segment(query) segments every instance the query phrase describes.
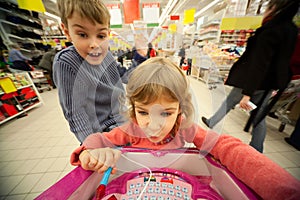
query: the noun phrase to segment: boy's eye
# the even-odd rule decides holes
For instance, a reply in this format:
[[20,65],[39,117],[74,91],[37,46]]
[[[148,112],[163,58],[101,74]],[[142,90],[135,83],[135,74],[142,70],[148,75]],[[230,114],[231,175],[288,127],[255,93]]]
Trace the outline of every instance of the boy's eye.
[[98,38],[103,39],[104,39],[108,36],[106,35],[98,35]]
[[88,36],[84,33],[78,33],[79,36],[85,38]]

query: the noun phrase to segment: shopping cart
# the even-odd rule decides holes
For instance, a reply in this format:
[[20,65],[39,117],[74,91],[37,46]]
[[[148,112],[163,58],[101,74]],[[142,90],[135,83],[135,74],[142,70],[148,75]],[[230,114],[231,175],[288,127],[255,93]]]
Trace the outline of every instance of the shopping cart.
[[[199,150],[193,148],[172,150],[168,151],[155,151],[143,149],[129,148],[122,148],[123,155],[117,163],[118,173],[110,176],[109,182],[107,186],[104,199],[198,199],[200,198],[217,200],[224,199],[241,199],[248,200],[261,198],[247,186],[239,180],[228,170],[209,155],[204,157],[199,156]],[[95,192],[103,175],[101,175],[95,172],[83,170],[80,166],[72,171],[36,198],[36,200],[57,199],[63,200],[68,199],[95,199]]]
[[210,56],[206,55],[202,55],[197,58],[198,59],[197,63],[198,62],[200,67],[199,76],[199,80],[200,80],[207,84],[209,89],[211,90],[217,88],[217,84],[219,84],[223,83],[223,78],[220,73],[220,69],[218,67],[211,58]]
[[295,125],[298,118],[300,114],[300,110],[298,105],[300,102],[300,76],[294,76],[292,80],[290,82],[288,86],[283,93],[280,98],[273,107],[268,115],[274,118],[277,118],[281,123],[278,129],[281,133],[285,128],[286,124],[288,124]]
[[40,93],[41,93],[45,90],[46,90],[50,91],[51,89],[51,85],[50,87],[49,81],[45,76],[43,70],[33,70],[35,71],[30,71],[29,73],[31,77],[33,82]]

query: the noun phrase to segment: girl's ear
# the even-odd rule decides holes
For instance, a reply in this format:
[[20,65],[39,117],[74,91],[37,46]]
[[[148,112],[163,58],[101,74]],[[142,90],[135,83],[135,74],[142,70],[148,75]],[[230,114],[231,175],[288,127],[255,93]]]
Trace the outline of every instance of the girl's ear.
[[72,41],[71,37],[70,36],[68,28],[62,23],[61,22],[61,27],[65,35],[70,42]]

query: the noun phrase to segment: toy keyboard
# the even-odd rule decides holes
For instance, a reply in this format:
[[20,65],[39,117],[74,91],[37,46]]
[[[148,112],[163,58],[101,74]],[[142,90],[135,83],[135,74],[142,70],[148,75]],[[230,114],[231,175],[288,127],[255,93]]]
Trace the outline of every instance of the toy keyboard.
[[142,169],[124,174],[113,180],[107,185],[106,190],[105,197],[102,199],[109,200],[113,200],[117,199],[124,200],[134,200],[138,199],[145,200],[177,200],[182,199],[186,200],[199,199],[211,199],[216,200],[223,199],[215,190],[210,187],[211,177],[203,176],[199,176],[195,177],[184,172],[167,168],[154,168],[156,169],[151,169],[152,173],[150,177],[150,172],[145,169]]

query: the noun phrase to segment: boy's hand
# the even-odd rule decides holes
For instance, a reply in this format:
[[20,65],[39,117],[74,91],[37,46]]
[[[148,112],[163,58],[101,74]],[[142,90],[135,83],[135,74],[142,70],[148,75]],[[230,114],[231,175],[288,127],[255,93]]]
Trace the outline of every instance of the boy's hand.
[[121,152],[120,150],[110,148],[106,147],[108,148],[101,148],[89,150],[85,150],[79,155],[79,159],[81,163],[82,168],[86,170],[90,170],[95,171],[99,173],[103,173],[104,172],[110,167],[115,167],[116,161],[120,158]]

